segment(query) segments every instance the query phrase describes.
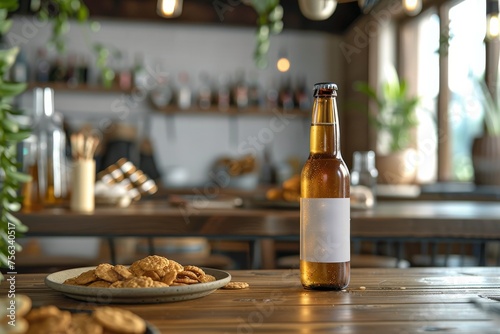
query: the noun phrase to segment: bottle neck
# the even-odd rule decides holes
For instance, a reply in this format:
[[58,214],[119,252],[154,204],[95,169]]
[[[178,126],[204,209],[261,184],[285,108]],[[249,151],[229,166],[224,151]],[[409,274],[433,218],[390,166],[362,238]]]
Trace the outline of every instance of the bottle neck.
[[340,156],[340,139],[338,118],[336,100],[334,96],[329,95],[327,96],[315,96],[313,106],[310,139],[310,154],[326,154],[336,156]]

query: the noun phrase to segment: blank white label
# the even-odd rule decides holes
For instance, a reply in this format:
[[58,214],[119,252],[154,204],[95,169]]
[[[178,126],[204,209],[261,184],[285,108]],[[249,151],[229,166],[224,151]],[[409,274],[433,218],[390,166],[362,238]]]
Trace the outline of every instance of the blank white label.
[[333,263],[350,261],[350,198],[301,198],[300,203],[300,259],[311,262]]

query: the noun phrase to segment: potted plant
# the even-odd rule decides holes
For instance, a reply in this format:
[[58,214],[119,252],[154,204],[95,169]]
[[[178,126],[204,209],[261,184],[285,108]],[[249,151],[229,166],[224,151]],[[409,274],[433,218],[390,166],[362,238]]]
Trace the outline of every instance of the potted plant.
[[472,146],[472,160],[474,171],[474,181],[476,185],[489,185],[500,186],[500,85],[497,74],[497,82],[490,92],[484,80],[479,80],[479,99],[484,109],[484,131],[481,136],[474,138]]
[[359,82],[355,84],[355,89],[365,95],[376,104],[375,114],[368,112],[369,122],[377,131],[378,137],[376,163],[379,174],[378,182],[388,184],[409,184],[414,182],[416,175],[417,168],[415,156],[416,152],[411,146],[411,139],[412,133],[418,123],[416,115],[416,111],[419,101],[419,97],[410,97],[408,93],[408,87],[405,80],[400,80],[395,69],[391,66],[388,70],[386,79],[381,85],[379,91],[365,82]]

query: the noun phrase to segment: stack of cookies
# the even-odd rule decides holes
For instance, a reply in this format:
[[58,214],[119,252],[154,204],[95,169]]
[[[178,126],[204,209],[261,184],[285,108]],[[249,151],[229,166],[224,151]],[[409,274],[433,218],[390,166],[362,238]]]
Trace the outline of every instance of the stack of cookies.
[[173,260],[170,260],[165,257],[156,255],[152,255],[136,261],[128,267],[123,265],[113,265],[106,263],[99,264],[96,268],[86,271],[75,277],[67,279],[64,284],[92,287],[105,288],[137,288],[164,287],[195,284],[211,282],[216,280],[214,276],[205,273],[201,268],[192,265],[184,266]]
[[102,333],[125,334],[142,334],[146,332],[146,323],[142,318],[127,310],[119,308],[106,306],[98,307],[91,313],[72,313],[60,309],[53,305],[49,305],[31,310],[26,316],[29,323],[27,334],[56,333],[76,333],[87,334]]

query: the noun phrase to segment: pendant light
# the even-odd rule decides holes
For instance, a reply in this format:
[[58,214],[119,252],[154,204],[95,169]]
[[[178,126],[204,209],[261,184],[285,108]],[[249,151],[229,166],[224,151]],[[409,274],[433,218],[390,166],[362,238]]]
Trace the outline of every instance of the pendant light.
[[486,36],[487,40],[490,40],[498,38],[500,33],[499,9],[498,0],[488,0],[487,5],[487,19]]
[[177,17],[181,15],[182,11],[183,0],[158,0],[157,5],[157,14],[163,17],[168,18],[173,18]]
[[422,0],[402,0],[403,9],[407,15],[412,16],[418,15],[422,9]]
[[337,4],[337,0],[298,0],[300,9],[303,15],[308,19],[317,21],[324,20],[328,19],[334,12],[336,8]]

